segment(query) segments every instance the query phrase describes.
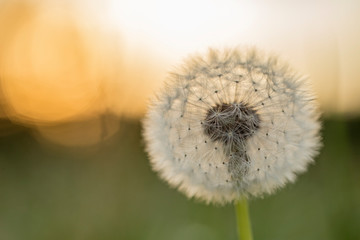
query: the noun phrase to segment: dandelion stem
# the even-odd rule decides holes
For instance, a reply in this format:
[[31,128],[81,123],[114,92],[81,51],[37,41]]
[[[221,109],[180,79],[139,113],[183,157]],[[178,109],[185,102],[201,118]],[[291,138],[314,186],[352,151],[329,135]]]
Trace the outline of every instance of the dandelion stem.
[[244,198],[235,203],[235,208],[237,220],[237,228],[239,239],[240,240],[251,240],[253,239],[252,235],[250,218],[249,213],[248,207],[248,203],[246,198]]

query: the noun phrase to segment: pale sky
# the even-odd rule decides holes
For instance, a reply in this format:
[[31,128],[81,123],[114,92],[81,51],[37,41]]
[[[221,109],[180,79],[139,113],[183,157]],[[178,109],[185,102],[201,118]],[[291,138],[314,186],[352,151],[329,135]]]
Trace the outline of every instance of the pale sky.
[[[320,105],[325,114],[337,112],[359,113],[360,103],[360,1],[281,1],[189,0],[177,1],[155,0],[151,1],[139,0],[114,0],[98,1],[94,0],[58,1],[31,0],[27,1],[3,1],[5,5],[0,12],[1,49],[0,66],[2,92],[1,97],[7,116],[22,121],[45,123],[75,119],[80,117],[96,115],[108,111],[117,114],[142,115],[146,109],[147,99],[159,89],[170,71],[192,52],[204,52],[210,47],[256,46],[266,52],[278,54],[283,60],[290,62],[293,69],[309,78],[319,99]],[[34,7],[23,3],[36,3]]]
[[188,0],[176,2],[161,0],[153,1],[131,1],[127,2],[119,1],[112,1],[109,15],[122,31],[125,41],[129,45],[129,49],[141,47],[147,48],[150,54],[165,60],[170,66],[179,63],[188,53],[205,51],[209,46],[226,47],[254,45],[266,51],[276,53],[283,59],[289,61],[294,69],[310,78],[319,97],[321,105],[325,112],[358,112],[360,108],[360,41],[360,1],[201,1],[192,1]]

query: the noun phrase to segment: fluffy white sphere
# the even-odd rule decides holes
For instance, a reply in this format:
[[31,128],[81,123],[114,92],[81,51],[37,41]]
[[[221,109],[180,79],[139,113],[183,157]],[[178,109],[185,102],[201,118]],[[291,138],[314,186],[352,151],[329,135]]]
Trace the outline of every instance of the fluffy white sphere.
[[183,192],[189,197],[194,197],[209,203],[223,203],[235,201],[243,197],[256,196],[271,192],[287,183],[295,180],[297,173],[303,172],[316,154],[320,145],[318,113],[314,98],[304,79],[293,73],[287,66],[278,63],[275,57],[260,57],[256,49],[246,50],[235,49],[222,51],[210,50],[205,57],[197,56],[191,57],[176,72],[172,73],[165,87],[152,102],[144,122],[144,134],[153,169],[172,186]]

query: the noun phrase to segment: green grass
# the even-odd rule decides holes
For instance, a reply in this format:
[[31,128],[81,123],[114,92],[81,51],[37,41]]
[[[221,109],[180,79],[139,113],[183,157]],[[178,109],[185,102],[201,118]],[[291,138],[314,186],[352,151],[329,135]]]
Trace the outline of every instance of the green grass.
[[[171,189],[152,172],[141,142],[139,121],[122,121],[120,132],[110,140],[95,148],[69,149],[38,143],[27,130],[0,138],[0,239],[9,240],[98,240],[126,239],[165,240],[211,240],[236,239],[236,226],[233,206],[218,207],[205,205],[186,198],[175,190]],[[274,195],[250,201],[250,210],[254,235],[254,239],[279,240],[360,239],[360,149],[360,120],[345,121],[333,118],[325,121],[323,131],[324,147],[315,164],[310,166],[309,171],[301,176],[295,184],[289,185]]]

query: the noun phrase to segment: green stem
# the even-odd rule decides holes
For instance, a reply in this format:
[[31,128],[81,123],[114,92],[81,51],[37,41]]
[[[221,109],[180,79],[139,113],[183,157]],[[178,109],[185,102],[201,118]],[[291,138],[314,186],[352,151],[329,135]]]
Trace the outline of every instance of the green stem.
[[240,240],[251,240],[253,239],[252,235],[250,218],[249,214],[248,205],[247,199],[243,198],[235,204],[236,215],[237,219],[237,228],[239,239]]

